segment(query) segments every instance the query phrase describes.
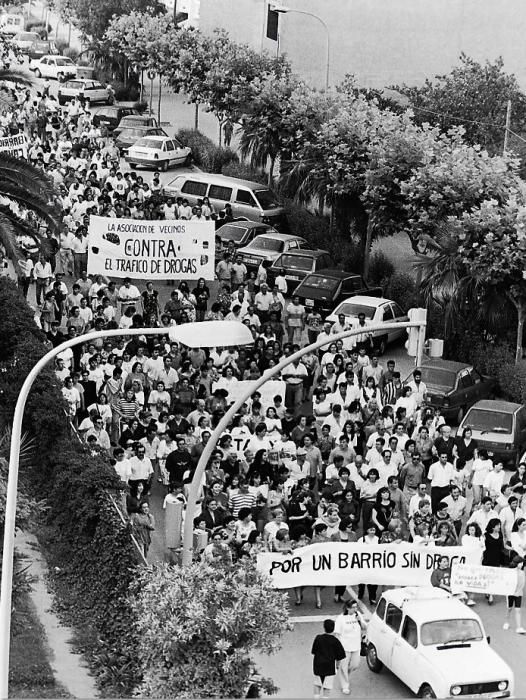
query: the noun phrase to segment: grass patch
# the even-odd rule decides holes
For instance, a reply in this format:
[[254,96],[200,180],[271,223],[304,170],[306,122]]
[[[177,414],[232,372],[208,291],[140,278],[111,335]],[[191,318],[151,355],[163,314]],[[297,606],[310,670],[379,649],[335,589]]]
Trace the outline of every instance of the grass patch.
[[18,698],[68,698],[72,696],[60,685],[56,683],[52,669],[49,661],[50,653],[44,629],[37,617],[36,609],[27,593],[21,596],[13,621],[13,629],[11,643],[9,678],[9,697]]

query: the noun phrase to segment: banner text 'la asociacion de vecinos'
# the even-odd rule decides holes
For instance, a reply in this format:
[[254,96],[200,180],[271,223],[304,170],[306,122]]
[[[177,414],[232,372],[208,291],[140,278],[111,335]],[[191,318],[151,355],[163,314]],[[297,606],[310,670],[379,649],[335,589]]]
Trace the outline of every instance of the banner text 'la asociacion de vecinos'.
[[215,226],[213,221],[193,221],[179,220],[147,221],[91,216],[88,237],[88,273],[94,275],[100,274],[106,276],[149,280],[172,279],[197,279],[202,277],[206,280],[214,280],[215,234]]

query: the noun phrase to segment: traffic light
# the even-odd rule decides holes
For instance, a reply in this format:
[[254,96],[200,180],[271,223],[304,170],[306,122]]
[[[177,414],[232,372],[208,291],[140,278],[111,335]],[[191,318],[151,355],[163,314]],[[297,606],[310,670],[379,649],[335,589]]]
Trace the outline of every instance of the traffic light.
[[267,28],[266,37],[274,41],[278,41],[279,15],[277,11],[268,6],[267,23]]

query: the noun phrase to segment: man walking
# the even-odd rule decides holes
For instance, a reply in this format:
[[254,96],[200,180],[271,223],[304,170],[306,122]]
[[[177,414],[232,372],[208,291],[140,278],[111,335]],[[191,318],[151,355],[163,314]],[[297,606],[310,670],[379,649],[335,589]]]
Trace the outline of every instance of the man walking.
[[339,639],[334,635],[335,623],[333,619],[327,619],[323,621],[324,633],[316,636],[313,642],[311,652],[313,656],[314,692],[314,698],[318,699],[321,697],[328,698],[333,687],[336,671],[339,667],[340,663],[346,656],[345,651]]

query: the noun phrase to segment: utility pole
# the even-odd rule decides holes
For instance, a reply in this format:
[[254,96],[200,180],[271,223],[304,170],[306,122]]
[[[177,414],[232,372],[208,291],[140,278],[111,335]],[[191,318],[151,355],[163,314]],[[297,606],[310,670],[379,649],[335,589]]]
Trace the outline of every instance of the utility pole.
[[173,18],[174,24],[176,24],[177,8],[177,0],[174,0]]
[[512,105],[511,100],[507,100],[507,104],[506,119],[504,139],[503,150],[503,155],[505,155],[507,151],[508,147],[509,136],[511,123],[511,111]]

